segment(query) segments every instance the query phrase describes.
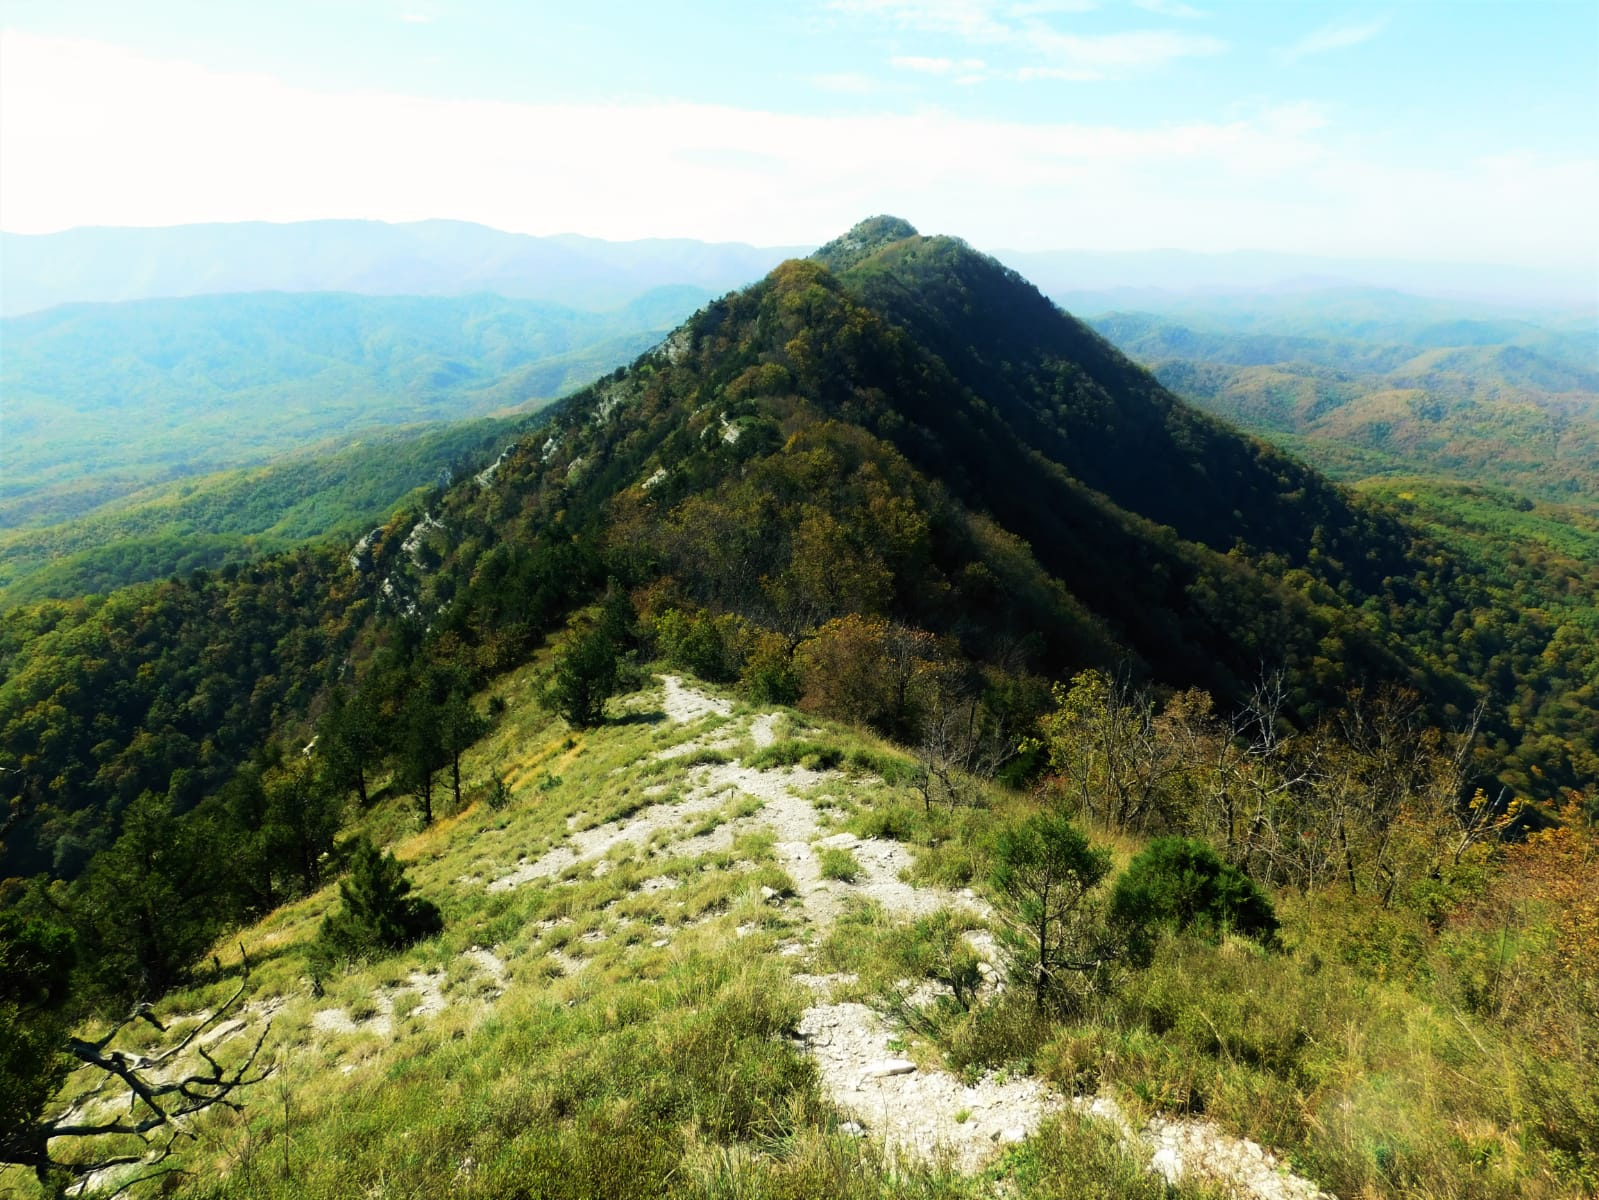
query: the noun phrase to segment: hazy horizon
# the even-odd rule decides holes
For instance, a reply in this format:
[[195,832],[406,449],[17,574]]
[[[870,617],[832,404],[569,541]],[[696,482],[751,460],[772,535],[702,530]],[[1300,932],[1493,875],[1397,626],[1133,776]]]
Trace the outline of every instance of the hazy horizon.
[[1251,250],[1329,258],[1496,264],[1592,275],[1599,260],[1599,154],[1594,153],[1599,9],[1572,3],[1366,6],[1067,0],[834,0],[678,9],[604,0],[574,10],[488,1],[464,12],[430,0],[379,0],[336,8],[289,0],[265,14],[165,0],[128,11],[106,0],[61,4],[11,0],[0,36],[0,229],[27,234],[87,226],[141,227],[246,221],[459,219],[537,237],[569,232],[611,240],[682,237],[762,246],[820,244],[869,213],[894,212],[926,231],[955,233],[984,248],[1221,254]]
[[[577,232],[533,236],[451,217],[400,223],[351,217],[290,222],[244,221],[152,226],[86,226],[40,234],[0,231],[11,252],[0,272],[0,313],[12,316],[76,300],[103,301],[261,290],[329,290],[376,294],[459,295],[478,290],[572,304],[580,308],[604,308],[654,287],[688,283],[715,291],[750,283],[785,257],[808,254],[816,244],[766,245],[665,236],[617,241]],[[1118,251],[1074,246],[1032,250],[979,245],[1050,294],[1091,298],[1090,308],[1191,297],[1379,290],[1491,308],[1595,311],[1599,306],[1590,274],[1490,263],[1331,257],[1248,249],[1208,252],[1169,247]],[[959,236],[960,230],[921,230]]]

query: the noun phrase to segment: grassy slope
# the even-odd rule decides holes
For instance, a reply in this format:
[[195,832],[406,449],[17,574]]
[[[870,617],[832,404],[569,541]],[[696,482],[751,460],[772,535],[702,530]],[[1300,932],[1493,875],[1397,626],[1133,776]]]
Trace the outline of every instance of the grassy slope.
[[[195,1175],[188,1194],[263,1197],[404,1196],[981,1196],[1002,1185],[1014,1196],[1203,1195],[1193,1187],[1169,1192],[1100,1125],[1053,1121],[973,1180],[915,1164],[896,1171],[872,1143],[844,1136],[807,1060],[786,1037],[809,998],[791,971],[852,971],[849,993],[892,1012],[905,982],[936,970],[949,922],[897,920],[856,903],[804,954],[779,954],[805,932],[794,901],[765,902],[759,889],[789,890],[769,836],[745,832],[726,850],[686,858],[660,838],[646,850],[612,850],[606,873],[583,869],[497,893],[483,885],[580,831],[679,796],[714,753],[654,761],[655,752],[708,733],[729,743],[721,755],[751,756],[746,706],[686,727],[661,720],[658,688],[627,699],[606,728],[576,735],[538,708],[536,672],[527,668],[494,686],[507,712],[467,759],[467,809],[419,832],[400,801],[382,800],[360,823],[408,862],[419,892],[442,905],[447,931],[399,956],[334,978],[320,999],[306,989],[307,948],[337,895],[332,886],[285,907],[241,935],[256,999],[280,1003],[268,1044],[280,1070],[252,1092],[244,1116],[210,1113],[180,1160]],[[1287,951],[1267,956],[1240,942],[1167,941],[1153,967],[1064,1025],[1042,1024],[1015,1005],[995,1004],[970,1015],[934,1006],[905,1035],[912,1055],[971,1071],[1031,1072],[1068,1091],[1109,1089],[1133,1112],[1192,1110],[1279,1148],[1341,1196],[1552,1196],[1578,1193],[1553,1181],[1547,1156],[1524,1134],[1529,1069],[1557,1086],[1563,1076],[1507,1027],[1458,1007],[1459,962],[1501,934],[1463,929],[1431,942],[1418,918],[1320,898],[1279,897]],[[900,839],[915,853],[918,884],[982,887],[987,831],[1031,802],[995,792],[984,807],[925,815],[915,794],[858,768],[813,793],[825,827]],[[777,716],[778,733],[880,764],[889,747],[793,714]],[[169,1015],[213,1005],[233,988],[240,952],[220,945],[222,976],[162,1002]],[[336,1008],[357,1022],[393,1011],[391,1031],[318,1029],[316,1015]],[[731,793],[696,828],[747,815],[751,803]],[[511,804],[497,812],[484,801],[495,774],[510,782]],[[450,1005],[435,1017],[413,1011],[435,984]],[[505,976],[484,965],[480,947],[499,956]],[[1137,847],[1112,841],[1119,864]]]

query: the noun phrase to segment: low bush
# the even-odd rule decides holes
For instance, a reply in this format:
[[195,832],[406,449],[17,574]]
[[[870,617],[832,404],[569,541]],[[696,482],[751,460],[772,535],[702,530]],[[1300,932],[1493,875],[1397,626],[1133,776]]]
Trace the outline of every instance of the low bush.
[[877,774],[891,787],[915,787],[922,776],[921,768],[913,761],[900,755],[863,748],[857,748],[850,751],[845,758],[846,765],[853,769]]
[[313,954],[315,973],[321,975],[336,961],[381,957],[441,931],[444,925],[438,908],[429,901],[410,895],[412,886],[398,860],[363,838],[354,847],[349,875],[338,883],[342,906],[324,919]]
[[1207,844],[1185,837],[1158,838],[1133,860],[1117,881],[1111,895],[1111,915],[1114,922],[1129,928],[1161,924],[1179,931],[1194,928],[1213,937],[1230,930],[1270,945],[1280,927],[1269,898],[1243,872],[1223,862]]
[[800,766],[819,771],[837,767],[844,759],[844,751],[835,745],[795,739],[783,739],[761,749],[746,759],[746,765],[756,769]]

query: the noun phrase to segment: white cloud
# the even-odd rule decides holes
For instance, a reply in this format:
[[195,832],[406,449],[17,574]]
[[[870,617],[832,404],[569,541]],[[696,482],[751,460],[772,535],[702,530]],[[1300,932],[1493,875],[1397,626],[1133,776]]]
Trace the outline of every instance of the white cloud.
[[418,25],[428,25],[437,21],[440,16],[439,5],[433,0],[389,0],[395,5],[390,10],[394,18],[405,24]]
[[972,119],[933,109],[908,115],[797,115],[697,104],[537,105],[309,91],[272,78],[151,60],[111,46],[9,32],[0,36],[0,226],[37,233],[78,225],[359,217],[395,221],[447,216],[531,234],[575,231],[603,237],[682,236],[773,244],[822,242],[871,212],[896,212],[931,232],[958,233],[979,246],[1228,249],[1251,247],[1304,252],[1559,263],[1596,251],[1599,165],[1593,156],[1561,161],[1530,155],[1429,168],[1380,163],[1344,148],[1317,108],[1291,104],[1235,120],[1136,127]]
[[973,40],[1003,39],[1009,27],[1004,17],[1012,6],[988,0],[832,0],[830,8],[850,15],[875,17],[902,28],[928,33],[950,35]]
[[1102,78],[1124,71],[1155,68],[1185,57],[1214,55],[1227,51],[1226,43],[1215,37],[1171,31],[1140,31],[1095,35],[1062,34],[1050,30],[1036,29],[1028,34],[1028,43],[1048,61],[1044,71],[1060,72],[1058,77],[1087,79]]
[[827,92],[846,95],[866,95],[880,90],[878,82],[869,76],[856,72],[845,72],[812,76],[810,82],[818,89]]
[[1329,24],[1316,29],[1291,45],[1279,51],[1278,56],[1283,62],[1293,62],[1303,58],[1357,46],[1374,38],[1383,31],[1389,22],[1387,16],[1363,23],[1355,24]]
[[[1221,53],[1227,49],[1226,43],[1215,37],[1161,30],[1084,34],[1064,33],[1044,18],[1062,13],[1082,12],[1095,6],[1072,0],[1037,0],[1031,3],[1000,0],[833,0],[832,8],[856,16],[877,18],[900,28],[933,35],[953,36],[971,43],[1006,48],[1016,56],[1003,72],[1016,80],[1058,79],[1088,81],[1156,68],[1180,58]],[[896,66],[950,62],[947,58],[907,56],[894,60]],[[1157,5],[1172,5],[1176,0],[1150,0]]]
[[971,76],[981,73],[987,65],[983,60],[971,58],[957,60],[945,57],[897,56],[890,59],[890,65],[897,69],[937,75],[957,75]]
[[1207,16],[1204,12],[1178,0],[1133,0],[1134,6],[1155,14],[1180,19],[1195,19]]

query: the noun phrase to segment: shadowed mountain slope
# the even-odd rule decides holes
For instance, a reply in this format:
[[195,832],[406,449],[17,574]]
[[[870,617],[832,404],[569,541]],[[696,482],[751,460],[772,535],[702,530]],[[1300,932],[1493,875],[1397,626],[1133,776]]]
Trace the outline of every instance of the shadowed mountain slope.
[[[679,588],[689,600],[797,636],[845,612],[871,612],[972,640],[977,654],[998,630],[1044,643],[1040,667],[1131,653],[1158,677],[1232,694],[1265,662],[1286,660],[1310,689],[1367,676],[1426,678],[1397,641],[1345,612],[1333,589],[1364,599],[1414,571],[1399,524],[1359,504],[1297,462],[1188,408],[1085,326],[1063,314],[1012,272],[953,239],[907,236],[903,223],[879,219],[703,311],[634,368],[561,405],[547,430],[509,459],[488,496],[452,493],[441,518],[459,537],[469,571],[486,542],[507,538],[502,512],[514,495],[515,523],[530,537],[554,519],[595,527],[625,567],[626,583]],[[1031,583],[994,586],[994,565],[977,527],[1005,536]],[[906,513],[904,538],[874,505]],[[1018,599],[1049,594],[1054,619]]]
[[[220,785],[272,729],[300,731],[332,679],[367,688],[395,738],[413,724],[410,698],[482,684],[529,660],[552,634],[583,635],[582,611],[604,595],[627,602],[647,648],[690,661],[701,675],[914,740],[927,714],[912,685],[933,675],[982,700],[1011,752],[1047,698],[1045,681],[1094,664],[1239,702],[1264,670],[1284,673],[1289,718],[1308,723],[1336,711],[1349,689],[1407,684],[1439,724],[1458,724],[1482,697],[1492,749],[1480,767],[1538,798],[1593,777],[1596,756],[1580,698],[1598,663],[1548,655],[1581,641],[1555,614],[1511,601],[1517,592],[1384,507],[1349,495],[1294,459],[1193,410],[1011,272],[952,238],[922,238],[881,219],[703,309],[650,353],[555,406],[501,458],[387,523],[349,554],[304,556],[295,610],[260,592],[283,573],[273,561],[184,584],[175,581],[90,604],[18,608],[0,626],[0,717],[8,782],[39,798],[41,818],[25,826],[29,861],[92,854],[127,801],[181,777],[186,797]],[[261,677],[256,648],[288,646],[298,666]],[[259,629],[217,615],[259,610]]]

